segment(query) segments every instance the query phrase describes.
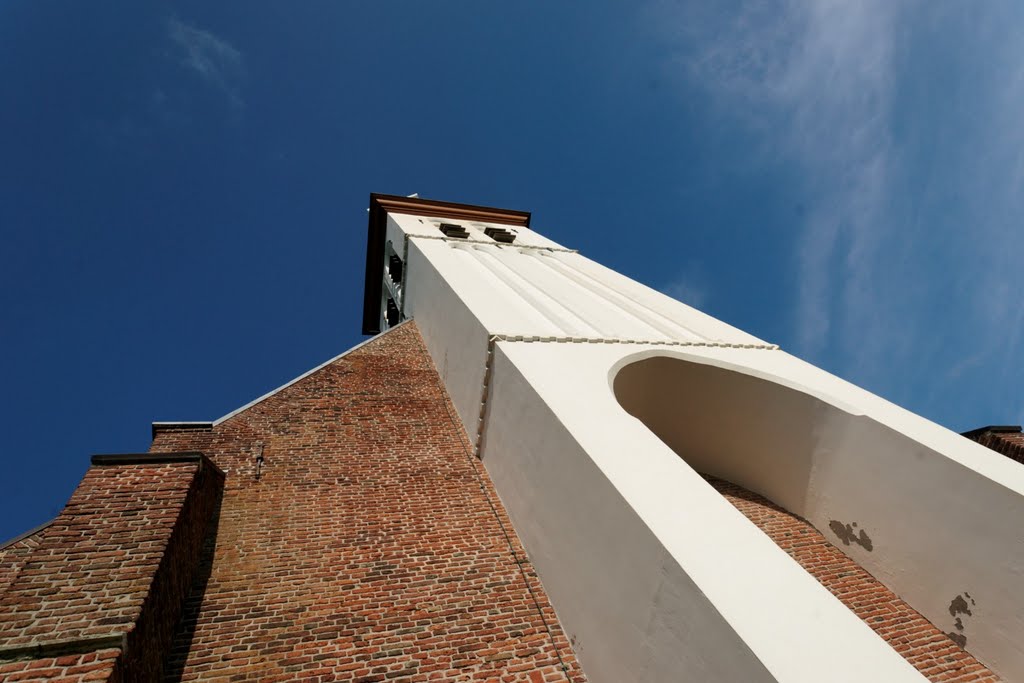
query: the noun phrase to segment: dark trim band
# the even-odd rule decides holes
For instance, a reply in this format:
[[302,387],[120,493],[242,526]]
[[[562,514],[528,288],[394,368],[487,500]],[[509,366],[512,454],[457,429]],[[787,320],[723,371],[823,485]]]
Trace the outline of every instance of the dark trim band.
[[91,465],[96,466],[109,466],[143,464],[156,464],[182,462],[200,462],[206,458],[201,452],[173,452],[171,453],[112,454],[99,454],[91,456]]
[[168,430],[174,430],[178,431],[185,430],[209,430],[213,428],[213,423],[206,421],[195,421],[191,422],[152,422],[151,429],[152,438],[155,439],[159,431]]
[[962,436],[973,439],[976,437],[986,433],[1020,433],[1023,428],[1019,425],[990,425],[960,433]]
[[6,646],[0,645],[0,661],[13,661],[89,653],[105,649],[125,649],[126,633],[104,635],[66,640],[58,640],[20,645]]

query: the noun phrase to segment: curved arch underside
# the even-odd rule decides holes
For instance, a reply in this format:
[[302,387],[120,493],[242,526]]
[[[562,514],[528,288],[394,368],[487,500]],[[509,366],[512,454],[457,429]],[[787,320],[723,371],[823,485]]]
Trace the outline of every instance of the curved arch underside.
[[1001,680],[954,642],[949,634],[945,634],[833,545],[809,523],[763,497],[728,481],[705,474],[708,483],[865,623],[929,680],[951,682],[969,681],[982,683]]
[[[992,615],[1013,606],[984,594],[989,625],[971,617],[970,607],[958,607],[975,592],[1001,585],[1007,578],[983,579],[994,565],[979,558],[1004,556],[1005,543],[1017,536],[993,502],[1002,491],[972,471],[870,417],[774,379],[671,355],[650,355],[620,367],[612,382],[617,402],[697,472],[702,473],[718,491],[921,673],[933,680],[953,681],[1000,680],[971,653],[1015,654],[1014,640]],[[949,602],[950,585],[970,587]],[[966,543],[986,544],[979,553],[966,550]],[[942,491],[956,489],[964,495],[943,498]],[[991,507],[968,507],[972,498]],[[976,533],[982,523],[986,533]]]

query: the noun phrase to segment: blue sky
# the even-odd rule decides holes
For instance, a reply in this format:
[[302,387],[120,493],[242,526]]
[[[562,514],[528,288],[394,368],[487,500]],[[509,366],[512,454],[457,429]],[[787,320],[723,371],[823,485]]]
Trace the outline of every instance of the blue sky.
[[0,540],[56,516],[95,453],[146,451],[151,420],[213,420],[358,342],[368,194],[375,191],[531,210],[536,229],[596,260],[701,308],[954,430],[1024,421],[1022,353],[1024,254],[1024,6],[1014,2],[732,2],[526,3],[158,2],[152,3],[7,0],[0,5],[0,231],[0,361],[2,449]]

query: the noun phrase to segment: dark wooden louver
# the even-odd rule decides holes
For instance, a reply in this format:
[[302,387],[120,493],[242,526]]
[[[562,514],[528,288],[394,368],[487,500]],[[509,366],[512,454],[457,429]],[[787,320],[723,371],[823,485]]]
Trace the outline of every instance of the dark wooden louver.
[[511,244],[515,239],[516,235],[505,228],[487,227],[484,231],[486,235],[490,237],[494,240],[501,243]]
[[389,327],[392,327],[396,325],[400,322],[400,311],[392,298],[389,298],[387,302],[386,311],[386,319]]
[[468,231],[460,225],[448,223],[442,223],[437,227],[448,237],[463,239],[467,238],[469,235]]
[[392,254],[389,259],[388,273],[393,283],[397,284],[401,282],[402,278],[403,263],[400,257],[394,254]]

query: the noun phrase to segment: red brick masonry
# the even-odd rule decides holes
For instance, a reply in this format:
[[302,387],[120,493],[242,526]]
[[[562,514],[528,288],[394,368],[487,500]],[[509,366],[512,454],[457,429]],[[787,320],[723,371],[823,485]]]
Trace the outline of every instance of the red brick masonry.
[[[410,683],[420,681],[585,681],[565,634],[480,462],[476,461],[414,324],[409,321],[217,425],[157,429],[150,456],[98,457],[60,516],[49,525],[0,549],[0,681],[337,681]],[[800,519],[741,487],[709,478],[715,488],[932,681],[995,681],[994,675]],[[1016,448],[1019,434],[998,438]]]
[[768,500],[737,485],[711,477],[706,477],[712,486],[843,603],[931,681],[953,682],[996,681],[1000,679],[952,641],[949,636],[933,625],[833,545],[809,523],[777,506]]
[[984,446],[996,451],[1017,462],[1024,463],[1024,434],[1019,426],[990,426],[970,431],[962,435],[973,440]]
[[0,596],[3,596],[9,586],[20,572],[22,567],[34,551],[41,543],[47,529],[53,522],[42,526],[6,543],[0,550]]
[[228,474],[217,530],[209,539],[203,566],[178,631],[166,672],[167,681],[533,681],[585,680],[548,599],[511,526],[481,464],[469,455],[467,438],[453,418],[445,391],[413,323],[407,322],[211,429],[161,429],[155,437],[152,451],[201,450]]
[[3,549],[6,585],[0,598],[0,676],[5,681],[32,680],[153,680],[158,678],[175,621],[180,618],[183,601],[198,564],[195,560],[223,484],[223,476],[210,461],[195,453],[164,456],[98,456],[61,514],[42,531]]

